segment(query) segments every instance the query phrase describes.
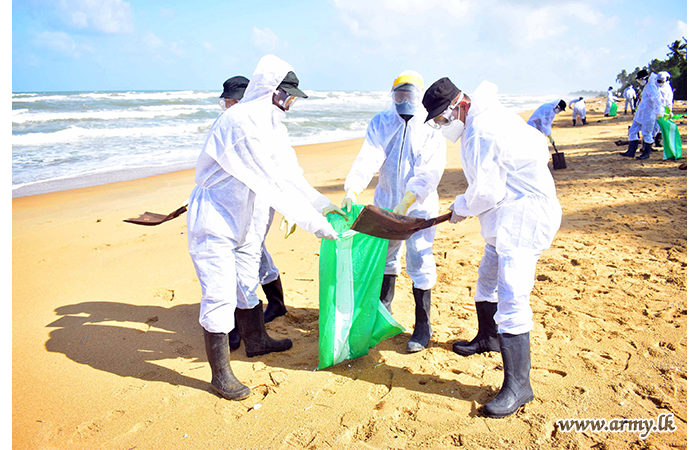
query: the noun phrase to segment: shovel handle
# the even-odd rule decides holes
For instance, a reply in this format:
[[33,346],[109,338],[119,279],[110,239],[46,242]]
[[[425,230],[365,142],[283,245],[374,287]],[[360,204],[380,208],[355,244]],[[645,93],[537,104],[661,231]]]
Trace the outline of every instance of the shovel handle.
[[431,219],[427,220],[422,224],[421,225],[419,229],[423,229],[431,227],[449,220],[452,216],[452,212],[449,212]]

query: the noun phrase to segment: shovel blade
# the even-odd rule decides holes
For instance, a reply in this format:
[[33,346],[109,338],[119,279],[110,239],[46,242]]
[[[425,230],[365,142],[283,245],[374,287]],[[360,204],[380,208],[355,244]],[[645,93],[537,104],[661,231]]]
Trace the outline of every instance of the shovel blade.
[[553,169],[556,170],[562,169],[566,169],[567,167],[564,155],[564,153],[559,152],[552,154]]
[[187,206],[183,206],[167,215],[163,214],[149,212],[145,212],[138,217],[125,219],[122,221],[130,223],[147,226],[153,226],[158,225],[173,219],[179,216],[187,211]]
[[365,234],[385,239],[394,240],[405,240],[413,234],[418,231],[449,219],[451,213],[435,218],[427,219],[423,219],[396,214],[373,205],[368,205],[364,207],[351,227],[351,229]]

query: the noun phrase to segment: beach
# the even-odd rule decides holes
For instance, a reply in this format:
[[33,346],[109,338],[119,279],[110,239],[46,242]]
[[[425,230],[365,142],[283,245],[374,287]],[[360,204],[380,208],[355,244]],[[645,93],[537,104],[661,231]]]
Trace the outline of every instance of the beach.
[[[12,447],[18,449],[454,449],[570,449],[687,448],[687,171],[678,169],[686,160],[687,119],[676,120],[683,141],[684,159],[663,162],[661,150],[644,162],[618,156],[617,139],[625,140],[633,116],[603,117],[604,99],[587,100],[588,125],[572,127],[570,109],[556,117],[553,132],[558,150],[566,155],[567,169],[552,171],[563,212],[562,226],[551,248],[541,255],[531,300],[535,324],[531,336],[533,400],[509,418],[487,419],[478,410],[496,395],[504,378],[500,353],[462,357],[451,351],[453,341],[471,339],[478,329],[473,297],[484,244],[477,219],[438,225],[434,251],[439,273],[431,306],[433,338],[427,350],[409,355],[405,350],[414,322],[410,277],[403,271],[397,281],[392,313],[408,332],[383,341],[363,357],[318,371],[318,281],[319,239],[299,229],[286,240],[278,229],[279,213],[265,242],[281,274],[288,314],[266,325],[273,338],[291,338],[294,346],[287,352],[247,358],[243,347],[230,354],[233,372],[253,393],[241,402],[226,401],[213,392],[198,315],[201,290],[188,252],[185,216],[152,228],[122,222],[145,211],[169,213],[189,197],[194,183],[194,169],[91,187],[12,198]],[[299,161],[309,182],[338,205],[344,197],[343,183],[363,139],[337,142],[296,146]],[[676,431],[652,432],[642,438],[639,432],[565,432],[557,426],[557,419],[655,419],[669,413]],[[468,187],[460,165],[459,146],[448,144],[447,166],[438,190],[443,211]],[[371,204],[374,182],[358,197],[358,203]],[[688,107],[677,102],[673,112],[684,114]]]

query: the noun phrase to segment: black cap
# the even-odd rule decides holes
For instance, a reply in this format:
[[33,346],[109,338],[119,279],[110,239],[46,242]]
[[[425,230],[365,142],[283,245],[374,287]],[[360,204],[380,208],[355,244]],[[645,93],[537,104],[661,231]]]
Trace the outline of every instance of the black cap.
[[306,94],[298,88],[299,84],[299,80],[293,71],[289,71],[278,87],[282,89],[289,94],[298,97],[305,98],[309,98]]
[[636,79],[640,79],[648,76],[649,74],[649,72],[645,69],[643,69],[639,71],[636,76]]
[[223,83],[223,92],[220,97],[221,98],[235,99],[240,100],[243,96],[249,81],[246,77],[240,76],[237,76],[230,78]]
[[565,111],[567,105],[565,101],[564,100],[560,100],[560,103],[559,101],[558,105],[561,111]]
[[449,78],[443,77],[432,84],[426,91],[422,100],[422,103],[428,113],[425,123],[442,113],[449,105],[452,101],[461,91],[453,84]]

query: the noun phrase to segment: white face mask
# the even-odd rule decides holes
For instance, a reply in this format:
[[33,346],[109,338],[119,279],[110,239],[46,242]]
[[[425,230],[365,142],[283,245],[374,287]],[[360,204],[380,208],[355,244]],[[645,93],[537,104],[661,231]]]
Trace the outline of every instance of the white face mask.
[[459,138],[460,138],[464,131],[465,123],[458,119],[454,119],[449,125],[441,127],[441,131],[444,137],[452,143],[456,143]]

